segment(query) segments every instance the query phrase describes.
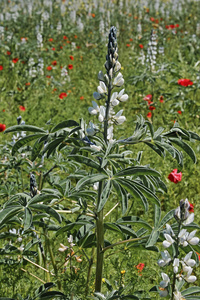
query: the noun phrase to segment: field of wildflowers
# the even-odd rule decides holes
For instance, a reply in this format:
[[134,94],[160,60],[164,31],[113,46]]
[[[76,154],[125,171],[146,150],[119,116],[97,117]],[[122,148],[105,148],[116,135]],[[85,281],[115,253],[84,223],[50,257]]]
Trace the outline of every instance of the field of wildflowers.
[[200,181],[199,156],[200,126],[200,1],[147,1],[115,0],[111,1],[45,0],[1,0],[0,5],[0,178],[0,300],[68,299],[72,300],[95,299],[152,299],[189,300],[200,299],[200,276],[199,265],[200,251],[199,234],[200,208],[199,199]]

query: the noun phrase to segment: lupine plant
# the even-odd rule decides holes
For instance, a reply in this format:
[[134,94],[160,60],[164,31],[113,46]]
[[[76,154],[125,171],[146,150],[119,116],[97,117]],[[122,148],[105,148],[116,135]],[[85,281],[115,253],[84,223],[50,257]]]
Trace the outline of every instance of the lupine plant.
[[[161,257],[158,261],[158,265],[163,268],[168,266],[168,274],[161,272],[162,280],[159,286],[152,288],[152,291],[158,290],[160,297],[166,297],[173,300],[199,299],[199,296],[194,296],[200,293],[200,287],[195,286],[182,290],[184,284],[193,283],[198,279],[193,273],[193,267],[198,266],[199,264],[199,259],[196,252],[199,248],[199,238],[195,236],[197,230],[200,227],[192,221],[194,221],[193,205],[187,200],[181,200],[178,208],[174,210],[174,218],[177,222],[172,225],[166,224],[166,227],[163,231],[163,235],[165,239],[163,242],[163,247],[169,250],[161,251]],[[186,229],[196,229],[190,232]]]
[[[30,263],[35,263],[36,252],[26,252],[33,246],[41,242],[40,238],[44,237],[45,253],[40,246],[40,263],[44,265],[45,271],[45,282],[49,281],[51,275],[47,268],[50,263],[54,271],[53,275],[60,291],[64,292],[59,267],[56,263],[54,252],[59,251],[64,253],[68,251],[67,261],[72,259],[78,253],[73,253],[75,245],[86,255],[88,262],[88,274],[85,294],[87,297],[94,256],[94,250],[96,250],[96,265],[95,298],[105,299],[102,293],[102,285],[104,258],[104,253],[117,246],[125,244],[128,249],[136,247],[148,251],[159,251],[155,244],[162,238],[160,233],[167,222],[174,217],[174,210],[170,211],[161,220],[161,211],[158,191],[166,192],[166,187],[159,173],[148,165],[141,165],[142,152],[138,150],[139,145],[143,151],[144,145],[148,146],[163,158],[168,153],[176,160],[179,165],[183,166],[183,155],[175,146],[183,149],[196,163],[196,157],[194,151],[185,141],[200,140],[199,135],[179,127],[177,121],[168,132],[162,126],[155,130],[151,122],[146,120],[141,116],[137,116],[135,128],[130,136],[119,136],[117,127],[124,123],[126,118],[123,114],[123,108],[117,111],[117,107],[129,99],[123,87],[124,81],[121,71],[121,65],[118,59],[117,36],[116,27],[111,27],[109,35],[105,66],[106,72],[98,72],[99,85],[93,95],[95,100],[89,108],[89,113],[93,116],[98,116],[98,121],[90,121],[88,126],[83,119],[79,122],[72,120],[63,121],[55,126],[48,122],[46,129],[30,125],[22,124],[8,128],[5,132],[34,132],[30,135],[22,136],[15,143],[12,149],[12,154],[15,155],[28,143],[35,140],[35,144],[29,147],[25,155],[34,163],[42,158],[47,161],[50,156],[56,157],[59,162],[53,165],[45,174],[41,171],[39,175],[38,189],[34,178],[31,174],[31,190],[20,192],[8,199],[0,213],[0,225],[2,229],[13,224],[19,224],[24,228],[24,232],[36,236],[20,253],[22,261],[27,260],[27,255],[32,256]],[[149,205],[153,205],[155,214],[154,221],[149,223],[138,216],[133,215],[131,208],[136,203],[143,206],[145,212],[149,210]],[[62,169],[59,159],[61,152],[66,173],[62,174],[62,180],[51,182],[50,177],[51,172],[58,167]],[[126,299],[125,291],[122,287],[107,294],[106,299]],[[55,241],[58,236],[65,236],[71,247],[65,246],[65,241],[55,250]],[[122,237],[109,242],[105,236],[110,230],[118,234]],[[183,211],[181,207],[178,234],[179,235],[181,231]],[[120,218],[115,218],[115,210],[121,208]],[[134,292],[138,288],[134,286],[131,299],[139,299]],[[177,287],[174,283],[172,290],[172,296],[176,291]],[[168,275],[163,275],[164,281],[168,283]],[[131,151],[136,144],[137,153]],[[68,213],[72,213],[72,218],[64,216]],[[178,259],[178,247],[174,259]],[[178,236],[174,245],[179,244]],[[171,240],[169,234],[164,234]],[[106,221],[109,215],[110,222]],[[51,229],[52,235],[48,234]]]

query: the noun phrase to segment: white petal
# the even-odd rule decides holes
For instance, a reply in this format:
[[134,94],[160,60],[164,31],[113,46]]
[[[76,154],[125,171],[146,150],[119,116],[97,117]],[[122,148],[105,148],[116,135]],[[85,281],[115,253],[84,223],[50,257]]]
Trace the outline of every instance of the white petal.
[[196,281],[197,279],[197,277],[193,275],[185,278],[184,278],[188,283],[192,283]]

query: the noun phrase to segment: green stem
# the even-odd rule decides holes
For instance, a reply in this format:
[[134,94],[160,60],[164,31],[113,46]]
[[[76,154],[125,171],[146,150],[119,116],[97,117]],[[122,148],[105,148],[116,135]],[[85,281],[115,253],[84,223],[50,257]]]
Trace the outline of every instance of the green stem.
[[89,264],[87,276],[87,281],[86,285],[85,296],[86,296],[88,295],[89,285],[91,275],[93,262],[94,258],[94,252],[95,248],[92,248],[92,252],[91,257],[89,260]]
[[106,252],[105,251],[110,249],[114,247],[115,246],[130,242],[140,241],[141,240],[149,238],[147,237],[149,236],[146,236],[138,238],[124,240],[122,241],[117,242],[102,249],[102,252]]
[[[96,272],[95,290],[95,292],[101,292],[102,278],[103,268],[103,258],[104,254],[102,251],[102,250],[104,246],[104,233],[103,214],[103,208],[101,211],[97,213],[96,228],[97,249],[97,253]],[[103,187],[103,182],[99,182],[98,198],[97,207],[98,207],[100,200],[101,195]]]

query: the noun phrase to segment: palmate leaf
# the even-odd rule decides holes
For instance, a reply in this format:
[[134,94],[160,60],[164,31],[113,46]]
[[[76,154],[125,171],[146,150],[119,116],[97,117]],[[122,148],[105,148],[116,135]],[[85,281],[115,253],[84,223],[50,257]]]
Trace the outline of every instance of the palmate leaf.
[[12,126],[6,129],[4,132],[5,133],[13,132],[18,131],[23,131],[38,132],[45,133],[46,135],[46,131],[43,129],[35,126],[29,125],[14,125],[16,126]]
[[37,204],[35,203],[50,201],[56,198],[59,198],[59,196],[55,194],[40,194],[38,195],[37,195],[30,199],[29,203],[28,201],[28,206],[32,205],[33,204]]
[[146,248],[148,248],[154,246],[157,241],[159,237],[160,233],[157,229],[153,229],[148,240],[146,244]]
[[19,212],[23,210],[23,207],[18,205],[19,206],[11,206],[1,210],[0,213],[0,226],[2,226],[4,224],[8,223],[8,222],[12,217],[16,216]]
[[18,150],[19,149],[27,144],[27,143],[32,141],[38,138],[39,138],[45,134],[33,134],[35,135],[30,135],[23,138],[22,138],[15,143],[12,149],[12,155],[14,155]]
[[182,295],[184,296],[188,296],[194,294],[199,294],[200,292],[200,287],[196,286],[192,287],[190,287],[182,291],[181,292]]
[[49,292],[43,293],[40,297],[39,299],[45,299],[45,300],[49,299],[53,299],[59,297],[59,299],[67,299],[64,294],[58,291],[51,291]]
[[100,200],[97,208],[97,212],[100,212],[103,208],[107,201],[112,188],[112,182],[110,179],[106,182],[101,195],[100,198]]
[[112,181],[112,182],[115,189],[118,195],[119,199],[121,199],[122,211],[123,216],[126,212],[128,208],[128,196],[126,190],[115,180]]
[[141,201],[144,207],[145,211],[149,210],[148,209],[148,203],[147,199],[143,193],[141,193],[139,189],[129,181],[125,179],[117,179],[117,181],[123,188],[124,186],[124,189],[132,195],[132,197],[137,199]]
[[79,220],[73,223],[70,223],[63,227],[59,229],[56,233],[56,235],[62,234],[62,233],[66,231],[77,230],[81,227],[85,225],[89,225],[91,226],[90,230],[96,226],[93,222],[85,220]]
[[76,189],[77,191],[81,188],[86,185],[96,183],[94,182],[99,182],[103,180],[108,179],[108,175],[102,174],[91,174],[93,175],[89,175],[84,177],[79,180],[76,186]]
[[54,218],[60,223],[62,222],[62,218],[58,212],[56,210],[49,206],[42,204],[32,204],[28,206],[36,210],[37,211],[46,212],[46,213]]
[[32,224],[32,213],[29,207],[25,207],[24,216],[24,231],[28,230],[31,226]]
[[54,138],[54,140],[47,144],[47,147],[46,145],[43,151],[43,154],[47,152],[47,159],[50,156],[53,151],[55,151],[57,146],[59,145],[65,140],[66,136],[62,136],[60,137]]
[[38,156],[44,145],[44,142],[42,141],[39,140],[41,139],[38,139],[33,146],[31,156],[31,161],[34,161]]
[[177,145],[185,151],[190,157],[193,161],[195,164],[196,162],[196,156],[194,151],[189,145],[178,138],[169,138],[169,140]]
[[147,223],[147,222],[140,218],[136,216],[126,216],[121,218],[116,221],[116,224],[120,224],[124,225],[131,224],[131,225],[136,223],[137,224],[143,225],[141,226],[149,230],[153,230],[152,229],[151,225]]
[[58,130],[66,128],[75,126],[79,126],[79,123],[75,122],[77,121],[71,120],[68,120],[64,121],[55,126],[51,131],[52,133],[58,131]]
[[100,164],[89,158],[82,155],[74,154],[76,155],[68,155],[67,158],[70,159],[74,160],[79,163],[86,165],[92,168],[102,172],[106,174],[106,172],[100,165]]
[[130,176],[132,175],[136,176],[143,175],[147,175],[160,176],[160,173],[155,170],[142,166],[133,166],[135,167],[131,167],[124,169],[121,171],[115,174],[113,177],[116,178],[123,176]]

